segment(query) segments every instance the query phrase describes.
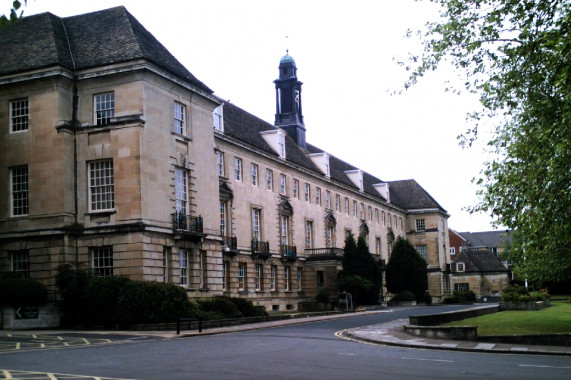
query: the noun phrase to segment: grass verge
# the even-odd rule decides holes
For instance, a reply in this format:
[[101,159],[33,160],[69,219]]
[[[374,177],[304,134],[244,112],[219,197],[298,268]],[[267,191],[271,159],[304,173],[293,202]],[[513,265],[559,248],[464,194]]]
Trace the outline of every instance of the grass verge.
[[571,333],[571,303],[567,302],[552,301],[550,307],[537,311],[506,311],[444,324],[444,326],[478,326],[478,336],[493,335],[515,335],[565,333]]

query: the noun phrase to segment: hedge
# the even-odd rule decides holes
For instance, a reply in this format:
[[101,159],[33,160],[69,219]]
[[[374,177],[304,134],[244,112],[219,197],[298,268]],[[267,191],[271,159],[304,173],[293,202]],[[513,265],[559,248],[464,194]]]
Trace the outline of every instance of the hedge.
[[30,306],[39,306],[45,304],[47,301],[48,295],[47,288],[42,284],[31,279],[19,278],[7,278],[0,280],[0,305],[15,306],[19,305]]

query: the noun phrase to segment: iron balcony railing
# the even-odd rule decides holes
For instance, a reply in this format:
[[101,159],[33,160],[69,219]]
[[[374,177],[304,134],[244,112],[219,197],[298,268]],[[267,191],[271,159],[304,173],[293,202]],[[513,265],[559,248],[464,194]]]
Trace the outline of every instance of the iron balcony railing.
[[231,250],[237,250],[237,237],[235,236],[222,236],[223,241],[223,245]]
[[304,252],[307,255],[330,255],[343,256],[344,252],[342,248],[330,247],[326,247],[324,248],[305,249]]
[[173,226],[174,230],[179,231],[191,232],[198,233],[203,233],[203,220],[201,216],[196,217],[185,215],[182,213],[177,212],[172,214],[173,220]]
[[281,254],[283,257],[290,258],[296,258],[297,256],[297,250],[295,245],[291,246],[291,245],[282,244],[281,247]]
[[252,253],[253,253],[261,255],[268,255],[270,254],[269,243],[268,241],[264,241],[252,240]]

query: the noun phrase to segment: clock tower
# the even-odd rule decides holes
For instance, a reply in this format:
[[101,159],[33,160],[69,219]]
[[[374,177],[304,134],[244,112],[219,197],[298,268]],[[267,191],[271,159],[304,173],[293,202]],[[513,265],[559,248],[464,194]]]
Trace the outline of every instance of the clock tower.
[[294,60],[288,53],[281,58],[279,66],[279,78],[274,81],[276,90],[276,105],[275,126],[284,129],[289,135],[302,149],[306,149],[305,133],[306,131],[303,119],[301,97],[301,87],[302,83],[297,78],[297,68]]

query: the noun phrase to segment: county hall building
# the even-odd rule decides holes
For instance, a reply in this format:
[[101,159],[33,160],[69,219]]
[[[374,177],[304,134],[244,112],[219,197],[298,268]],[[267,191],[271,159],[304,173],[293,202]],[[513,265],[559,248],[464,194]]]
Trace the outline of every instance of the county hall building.
[[[326,148],[307,141],[302,108],[302,87],[293,58],[287,53],[279,62],[275,90],[276,113],[273,125],[218,97],[174,57],[123,6],[92,13],[63,18],[47,13],[26,17],[0,31],[0,272],[15,271],[53,287],[57,266],[76,263],[98,275],[123,275],[135,280],[176,283],[185,288],[191,298],[225,295],[247,298],[269,310],[297,310],[299,303],[312,301],[320,289],[327,289],[333,301],[338,295],[337,274],[340,270],[345,234],[364,235],[374,258],[387,263],[394,240],[402,235],[428,260],[429,293],[438,298],[450,292],[447,213],[415,180],[385,181],[327,152]],[[378,173],[382,173],[385,160],[379,160]]]

